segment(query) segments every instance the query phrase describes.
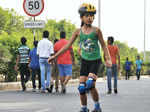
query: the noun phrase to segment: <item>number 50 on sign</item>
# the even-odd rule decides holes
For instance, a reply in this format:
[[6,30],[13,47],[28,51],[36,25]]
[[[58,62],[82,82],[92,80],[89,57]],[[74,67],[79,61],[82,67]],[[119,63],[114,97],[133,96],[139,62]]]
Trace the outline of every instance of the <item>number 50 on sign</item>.
[[23,8],[26,14],[30,16],[34,16],[32,17],[40,15],[42,12],[44,8],[44,0],[24,0],[23,4]]

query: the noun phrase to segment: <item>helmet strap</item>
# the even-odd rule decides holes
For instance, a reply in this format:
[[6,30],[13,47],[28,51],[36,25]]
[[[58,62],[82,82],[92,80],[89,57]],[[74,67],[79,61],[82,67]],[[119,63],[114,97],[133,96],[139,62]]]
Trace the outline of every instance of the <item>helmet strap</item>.
[[93,25],[89,24],[83,23],[88,27],[91,27]]

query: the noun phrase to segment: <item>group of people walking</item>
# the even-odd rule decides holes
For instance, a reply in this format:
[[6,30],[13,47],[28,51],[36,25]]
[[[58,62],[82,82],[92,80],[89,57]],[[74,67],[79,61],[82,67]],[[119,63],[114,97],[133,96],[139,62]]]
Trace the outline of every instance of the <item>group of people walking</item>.
[[[135,61],[136,69],[136,74],[137,80],[140,80],[140,77],[142,68],[143,62],[140,58],[140,56],[137,56],[136,63]],[[129,80],[129,79],[131,75],[131,66],[133,65],[131,61],[130,62],[127,56],[125,63],[125,79],[128,80]]]
[[[32,78],[33,91],[36,91],[36,74],[38,77],[38,83],[39,81],[38,89],[41,90],[42,93],[45,93],[47,91],[51,93],[54,85],[54,79],[55,81],[55,89],[57,93],[58,91],[59,76],[60,76],[61,90],[62,94],[66,92],[66,86],[68,82],[71,78],[72,74],[72,63],[74,63],[74,55],[72,47],[66,52],[64,53],[59,57],[51,63],[48,63],[48,57],[52,56],[55,53],[59,51],[62,47],[66,45],[68,41],[64,38],[66,38],[66,34],[64,31],[60,32],[60,40],[57,40],[56,38],[54,46],[53,47],[53,43],[49,40],[48,41],[49,33],[48,31],[44,31],[43,34],[43,39],[38,42],[39,41],[34,41],[33,44],[34,44],[34,48],[30,51],[29,47],[26,44],[26,38],[24,37],[21,38],[21,44],[22,44],[18,49],[18,54],[15,67],[15,70],[18,70],[18,66],[19,64],[20,75],[21,73],[21,78],[22,90],[25,91],[26,89],[26,82],[29,80],[30,76],[30,70],[31,68]],[[51,77],[52,75],[52,79]]]
[[[66,92],[66,86],[72,75],[72,64],[74,64],[74,56],[73,52],[72,45],[77,38],[80,38],[80,51],[81,61],[80,74],[78,90],[79,92],[81,104],[81,108],[80,112],[89,112],[87,105],[87,93],[91,93],[92,98],[94,102],[94,108],[92,112],[102,112],[99,96],[98,92],[96,88],[96,83],[98,70],[101,65],[102,61],[99,44],[100,42],[101,47],[104,52],[104,58],[107,70],[106,70],[108,86],[108,94],[112,93],[111,79],[114,75],[114,93],[116,94],[118,93],[117,84],[117,78],[118,72],[120,68],[120,57],[119,48],[114,44],[114,39],[112,36],[108,37],[107,44],[105,44],[101,30],[97,27],[93,26],[92,25],[96,11],[95,7],[93,5],[84,3],[80,7],[78,11],[80,16],[81,22],[81,28],[77,29],[72,35],[72,36],[68,42],[65,38],[66,36],[65,32],[60,32],[60,40],[56,40],[54,46],[52,42],[48,40],[49,34],[48,30],[43,32],[43,39],[38,42],[34,41],[35,48],[31,50],[26,46],[26,41],[25,37],[21,38],[21,43],[23,44],[19,47],[18,52],[18,56],[15,67],[16,71],[19,63],[19,67],[21,76],[21,83],[24,92],[26,89],[25,83],[29,80],[29,71],[28,64],[32,71],[32,75],[33,89],[37,88],[36,87],[35,82],[35,74],[38,74],[39,78],[39,86],[38,86],[42,93],[48,92],[52,92],[53,85],[51,75],[56,77],[53,77],[53,79],[56,79],[56,91],[58,91],[58,70],[59,72],[60,79],[61,85],[61,92],[64,93]],[[136,61],[137,65],[139,65],[140,61]],[[30,57],[30,65],[28,60]],[[140,72],[138,68],[137,73]],[[52,66],[52,71],[50,70]]]

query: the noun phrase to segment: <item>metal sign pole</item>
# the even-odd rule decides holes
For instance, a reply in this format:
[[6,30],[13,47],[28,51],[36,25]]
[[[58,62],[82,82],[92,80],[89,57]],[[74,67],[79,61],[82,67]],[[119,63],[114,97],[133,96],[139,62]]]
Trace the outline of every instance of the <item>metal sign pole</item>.
[[34,18],[34,22],[24,22],[24,28],[32,28],[33,29],[34,41],[36,40],[35,35],[35,28],[39,28],[40,26],[40,28],[44,26],[45,24],[43,22],[39,22],[41,23],[35,21],[35,16],[37,16],[41,14],[43,12],[44,8],[44,0],[24,0],[23,3],[23,7],[24,11],[28,16],[32,16]]
[[[36,40],[35,35],[35,28],[33,29],[34,41]],[[35,15],[34,17],[34,23],[35,21]]]

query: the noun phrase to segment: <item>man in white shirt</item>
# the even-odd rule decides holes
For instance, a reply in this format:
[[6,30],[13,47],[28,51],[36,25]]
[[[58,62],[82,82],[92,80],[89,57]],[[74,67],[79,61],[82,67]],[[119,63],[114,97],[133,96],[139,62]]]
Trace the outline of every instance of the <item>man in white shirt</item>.
[[[39,41],[37,49],[37,54],[39,55],[39,59],[41,74],[41,90],[42,88],[41,92],[44,93],[45,93],[45,90],[48,90],[49,93],[50,91],[49,87],[50,85],[51,71],[50,64],[48,64],[48,58],[54,53],[53,46],[52,42],[48,40],[49,34],[49,32],[48,31],[44,31],[43,34],[43,39]],[[45,73],[47,78],[46,83],[45,82]]]

